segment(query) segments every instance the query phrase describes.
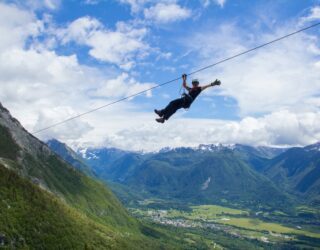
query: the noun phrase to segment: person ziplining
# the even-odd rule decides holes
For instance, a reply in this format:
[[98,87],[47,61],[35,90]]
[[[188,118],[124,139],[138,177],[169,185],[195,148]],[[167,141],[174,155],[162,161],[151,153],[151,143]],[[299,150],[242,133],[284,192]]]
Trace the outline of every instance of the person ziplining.
[[199,86],[199,82],[197,79],[193,79],[192,82],[192,87],[188,86],[186,81],[187,79],[187,75],[183,73],[182,77],[183,81],[182,85],[184,89],[185,89],[189,92],[188,93],[184,93],[181,98],[176,99],[170,102],[164,109],[160,110],[155,109],[154,112],[160,117],[155,119],[159,123],[163,123],[171,117],[178,109],[185,108],[190,108],[191,105],[200,93],[204,90],[210,87],[217,86],[221,85],[221,81],[217,79],[213,82],[207,85],[201,86]]
[[[68,118],[59,122],[57,122],[48,126],[32,132],[33,135],[37,134],[63,124],[79,118],[102,109],[123,101],[127,100],[147,92],[153,89],[158,88],[176,81],[181,78],[180,77],[157,85],[152,87],[130,95],[124,97],[87,111],[74,116]],[[304,31],[320,26],[320,21],[311,25],[282,36],[257,46],[216,62],[196,70],[193,72],[189,73],[189,76],[199,72],[213,67],[257,50],[293,36]],[[158,122],[163,123],[173,114],[178,110],[178,109],[189,106],[184,104],[183,99],[185,98],[181,98],[171,102],[164,110],[155,110],[157,114],[161,116],[161,117],[157,119]],[[218,80],[209,85],[201,87],[201,91],[198,90],[199,93],[195,92],[197,94],[191,94],[190,96],[194,95],[194,96],[191,102],[189,100],[190,105],[194,100],[200,93],[205,88],[216,85],[220,85],[222,83]],[[194,88],[185,88],[189,91]],[[184,77],[186,81],[186,74]],[[189,102],[186,100],[186,104]],[[186,87],[188,86],[185,84]]]

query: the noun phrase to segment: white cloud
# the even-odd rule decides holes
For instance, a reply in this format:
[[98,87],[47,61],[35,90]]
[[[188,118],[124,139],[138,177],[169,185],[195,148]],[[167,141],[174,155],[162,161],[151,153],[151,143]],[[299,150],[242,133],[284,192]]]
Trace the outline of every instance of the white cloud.
[[99,0],[84,0],[84,3],[90,5],[94,5],[99,3]]
[[45,9],[52,10],[56,10],[60,7],[61,1],[62,0],[26,0],[22,1],[18,0],[14,0],[11,2],[13,2],[17,5],[25,7],[27,9],[34,10]]
[[282,110],[264,116],[259,118],[250,117],[246,117],[239,121],[230,121],[203,119],[189,119],[179,118],[179,115],[172,118],[164,124],[157,124],[154,120],[155,116],[152,114],[139,113],[132,111],[130,116],[124,117],[116,115],[112,115],[112,123],[103,122],[104,117],[101,118],[97,117],[91,122],[100,124],[104,123],[104,126],[97,127],[79,140],[71,140],[67,142],[77,147],[88,145],[100,147],[103,146],[134,150],[155,151],[165,147],[196,146],[200,144],[208,144],[215,143],[232,144],[237,143],[250,145],[281,146],[297,146],[311,144],[320,140],[320,128],[317,123],[320,118],[320,112],[293,113],[287,110]]
[[45,6],[50,9],[56,9],[58,8],[60,4],[60,0],[45,0],[43,1],[42,1],[44,5]]
[[146,19],[149,19],[159,23],[168,23],[172,22],[186,19],[191,16],[191,12],[188,8],[183,8],[179,5],[175,3],[159,3],[154,6],[151,7],[144,10],[144,14]]
[[[279,42],[268,47],[262,48],[246,55],[199,73],[198,77],[203,80],[208,82],[220,77],[222,81],[222,90],[220,94],[232,97],[237,101],[242,116],[270,112],[286,108],[297,109],[304,105],[307,99],[312,98],[315,93],[320,93],[320,72],[316,66],[319,61],[319,54],[314,52],[318,50],[318,40],[311,36],[304,34],[300,34]],[[253,37],[246,37],[241,35],[238,27],[227,26],[212,32],[203,32],[196,34],[189,40],[189,46],[196,50],[199,55],[199,61],[203,63],[195,67],[200,68],[208,65],[276,38],[293,31],[286,29],[275,30],[275,34]],[[208,91],[207,94],[212,95],[216,94],[216,91]]]
[[7,5],[0,2],[0,33],[4,35],[2,35],[0,41],[0,50],[6,50],[9,48],[20,47],[25,44],[25,40],[29,37],[35,36],[39,33],[42,28],[42,23],[36,20],[36,18],[31,12],[25,11],[12,5]]
[[[0,99],[27,128],[32,131],[45,127],[75,114],[77,109],[77,111],[86,109],[85,105],[89,105],[89,101],[86,97],[86,92],[95,81],[101,81],[97,75],[89,69],[78,64],[78,62],[75,56],[57,56],[54,52],[46,51],[38,52],[33,50],[13,49],[0,53],[0,84],[1,88],[0,95]],[[72,127],[74,131],[69,135],[73,138],[73,132],[79,132],[80,127],[84,133],[88,128],[81,120],[73,123]],[[61,135],[68,135],[68,128],[62,127],[49,131],[54,134],[59,130]]]
[[316,20],[319,20],[320,18],[320,6],[315,6],[311,8],[307,16],[303,17],[302,19],[302,23],[308,22]]
[[[11,110],[14,116],[18,118],[30,131],[36,131],[43,128],[92,109],[102,106],[112,101],[116,98],[121,98],[149,88],[154,85],[150,83],[140,83],[126,73],[120,74],[117,78],[117,73],[113,72],[102,72],[79,64],[76,56],[59,56],[50,51],[39,51],[29,50],[18,49],[8,51],[5,53],[0,53],[0,87],[1,85],[0,98],[1,102]],[[47,139],[53,137],[60,138],[64,140],[79,138],[100,124],[90,123],[90,116],[83,119],[77,119],[39,134],[40,138]],[[123,118],[128,115],[128,110],[134,108],[134,104],[130,105],[125,101],[123,105],[119,104],[103,114],[107,114],[111,117],[116,114],[123,114]],[[110,122],[110,120],[102,119],[101,127]],[[108,74],[111,78],[114,74],[114,79],[106,80]],[[99,116],[102,114],[98,112],[92,116]],[[146,95],[151,96],[150,90]],[[94,94],[94,98],[88,94]],[[96,99],[96,97],[102,98],[104,99]]]
[[211,3],[218,5],[222,8],[223,8],[226,2],[226,0],[201,0],[201,1],[204,6],[204,7],[208,7]]
[[[157,0],[159,1],[153,0],[118,0],[118,2],[129,5],[131,9],[132,14],[137,15],[142,11],[146,19],[154,21],[160,23],[167,23],[182,20],[188,18],[191,14],[191,10],[182,7],[178,4],[179,0]],[[219,2],[225,0],[218,0]]]
[[[80,64],[76,55],[64,56],[58,55],[53,51],[47,50],[44,46],[42,50],[33,49],[34,46],[25,47],[25,43],[30,36],[42,35],[43,30],[28,29],[28,27],[36,27],[39,21],[30,13],[14,6],[6,6],[0,5],[5,10],[9,17],[13,16],[16,18],[0,18],[0,30],[22,30],[10,38],[10,44],[5,43],[1,44],[0,51],[0,100],[22,123],[30,131],[35,131],[60,121],[103,105],[117,97],[122,97],[145,89],[154,85],[150,83],[140,83],[127,74],[120,74],[109,69],[99,70]],[[97,125],[91,124],[84,120],[78,119],[54,128],[38,135],[42,138],[56,137],[63,139],[70,139],[79,138]],[[127,103],[123,105],[119,104],[109,112],[125,113]],[[76,36],[80,40],[87,35],[86,31],[83,33],[79,32],[71,33],[72,36]],[[97,23],[93,22],[88,25],[84,22],[84,27],[90,31],[92,27],[100,27]],[[94,90],[98,91],[99,99],[93,98],[87,94]],[[118,29],[124,32],[125,27],[119,25]],[[111,81],[106,79],[116,79]],[[151,92],[146,93],[150,96]]]
[[70,24],[69,25],[66,29],[58,31],[63,43],[67,43],[71,41],[74,41],[81,44],[86,43],[88,39],[101,29],[103,28],[103,25],[96,19],[88,17],[83,17],[77,19]]
[[[61,141],[68,140],[75,140],[81,137],[94,128],[88,124],[89,123],[80,119],[72,120],[64,124],[63,126],[50,128],[50,132],[47,131],[45,132],[35,134],[36,136],[40,136],[42,140],[48,140],[54,138],[60,138]],[[36,132],[51,125],[64,120],[69,117],[73,117],[78,114],[69,106],[64,106],[60,105],[55,107],[51,106],[50,108],[44,109],[39,110],[39,112],[37,116],[37,120],[31,132]]]
[[144,38],[147,33],[147,29],[143,28],[135,28],[123,22],[119,22],[115,31],[108,30],[96,19],[88,17],[82,17],[72,22],[66,29],[60,30],[59,35],[63,43],[73,42],[90,47],[89,55],[99,60],[110,63],[115,64],[124,69],[129,70],[135,65],[135,61],[144,57],[148,54],[149,45],[143,41]]
[[[143,91],[152,87],[156,85],[150,83],[146,83],[142,84],[138,82],[133,78],[131,77],[126,73],[123,73],[117,77],[113,79],[108,80],[104,82],[92,92],[91,91],[91,96],[98,97],[117,98],[125,96],[130,96],[136,93]],[[151,91],[147,91],[146,94],[147,97],[151,97]]]
[[131,8],[131,10],[133,13],[137,13],[138,11],[142,10],[146,3],[150,2],[152,0],[117,0],[121,3],[125,4],[129,4]]

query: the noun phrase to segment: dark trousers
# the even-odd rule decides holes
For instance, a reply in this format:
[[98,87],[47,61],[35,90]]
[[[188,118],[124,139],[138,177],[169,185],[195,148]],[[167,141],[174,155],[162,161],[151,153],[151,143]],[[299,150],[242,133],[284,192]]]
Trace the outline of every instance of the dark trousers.
[[183,108],[185,103],[184,98],[180,98],[175,100],[174,100],[169,103],[166,108],[160,111],[163,116],[164,119],[167,120],[175,113],[178,109]]

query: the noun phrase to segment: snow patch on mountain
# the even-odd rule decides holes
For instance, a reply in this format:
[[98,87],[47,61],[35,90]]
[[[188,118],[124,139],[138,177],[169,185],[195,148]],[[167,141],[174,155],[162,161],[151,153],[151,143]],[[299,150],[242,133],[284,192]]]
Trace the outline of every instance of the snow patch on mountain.
[[218,152],[222,150],[228,149],[233,150],[236,148],[236,144],[224,144],[219,143],[215,144],[201,144],[195,147],[178,147],[174,148],[168,147],[163,148],[160,150],[153,153],[164,153],[171,152],[194,151],[213,152]]
[[197,151],[204,151],[215,152],[227,149],[234,150],[236,148],[236,144],[224,144],[218,143],[216,144],[207,144],[209,145],[204,144],[200,144],[198,147],[194,148]]
[[99,156],[98,156],[88,148],[81,148],[77,150],[77,154],[81,156],[84,159],[90,160],[93,159],[99,159]]
[[313,144],[306,147],[304,149],[308,151],[320,151],[320,142]]
[[201,189],[202,190],[206,190],[208,188],[209,184],[211,181],[211,177],[207,177],[209,178],[202,184]]

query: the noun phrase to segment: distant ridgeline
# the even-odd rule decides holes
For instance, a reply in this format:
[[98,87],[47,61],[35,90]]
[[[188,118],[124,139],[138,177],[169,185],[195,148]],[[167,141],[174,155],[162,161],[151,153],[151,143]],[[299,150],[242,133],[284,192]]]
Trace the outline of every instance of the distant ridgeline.
[[[232,146],[214,145],[201,145],[197,148],[186,148],[166,149],[156,153],[143,154],[125,151],[113,148],[97,148],[79,149],[77,157],[89,166],[94,174],[104,181],[120,183],[122,187],[129,187],[125,190],[113,189],[124,202],[131,198],[126,194],[131,192],[134,199],[153,197],[172,199],[199,204],[232,204],[246,207],[257,208],[262,206],[286,210],[290,210],[294,204],[305,203],[314,206],[320,205],[320,144],[315,144],[307,147],[286,149],[263,147],[253,147],[236,144]],[[48,143],[55,152],[60,147],[65,147],[65,153],[61,155],[68,161],[70,149],[64,144],[53,140]]]

